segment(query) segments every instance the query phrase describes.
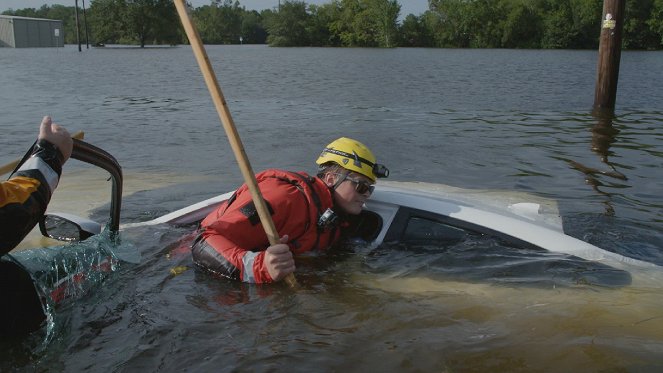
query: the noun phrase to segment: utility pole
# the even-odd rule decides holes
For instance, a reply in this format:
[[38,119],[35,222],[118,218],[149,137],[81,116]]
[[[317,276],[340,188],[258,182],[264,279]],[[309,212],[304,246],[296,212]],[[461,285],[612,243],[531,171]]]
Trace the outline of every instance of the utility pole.
[[78,6],[78,0],[75,0],[75,15],[76,27],[76,31],[78,47],[79,52],[83,51],[82,50],[81,48],[80,33],[79,23]]
[[623,24],[626,0],[604,0],[599,49],[598,72],[595,94],[594,109],[595,112],[614,112],[616,97],[621,51],[621,47]]
[[85,33],[86,45],[86,49],[89,49],[89,31],[88,26],[86,13],[85,0],[82,0],[83,15],[85,27]]

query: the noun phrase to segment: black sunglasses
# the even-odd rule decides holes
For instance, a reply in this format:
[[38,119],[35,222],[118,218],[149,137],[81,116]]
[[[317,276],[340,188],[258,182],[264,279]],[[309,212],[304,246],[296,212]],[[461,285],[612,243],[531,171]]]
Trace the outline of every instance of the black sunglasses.
[[352,178],[346,175],[345,174],[344,180],[347,180],[355,184],[355,189],[357,193],[361,194],[365,194],[367,193],[372,194],[375,188],[375,186],[370,184],[367,182],[363,180]]

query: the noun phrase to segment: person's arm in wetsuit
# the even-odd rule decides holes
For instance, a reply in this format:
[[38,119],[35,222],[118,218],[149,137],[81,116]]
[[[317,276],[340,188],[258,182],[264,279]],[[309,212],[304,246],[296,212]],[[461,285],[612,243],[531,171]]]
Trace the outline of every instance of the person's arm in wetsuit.
[[38,141],[33,147],[31,156],[26,161],[8,180],[1,183],[0,188],[0,256],[12,250],[34,227],[45,212],[51,197],[59,181],[63,166],[72,153],[73,143],[70,135],[66,129],[52,122],[50,117],[44,117],[41,123]]

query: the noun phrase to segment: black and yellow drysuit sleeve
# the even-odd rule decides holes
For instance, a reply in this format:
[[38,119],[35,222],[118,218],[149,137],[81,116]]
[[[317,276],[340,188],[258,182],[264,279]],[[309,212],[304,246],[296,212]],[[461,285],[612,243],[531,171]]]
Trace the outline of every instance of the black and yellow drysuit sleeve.
[[40,140],[33,147],[31,155],[7,181],[1,183],[0,190],[0,256],[5,254],[14,248],[34,227],[45,212],[53,192],[58,184],[64,162],[62,153],[52,144],[44,140]]

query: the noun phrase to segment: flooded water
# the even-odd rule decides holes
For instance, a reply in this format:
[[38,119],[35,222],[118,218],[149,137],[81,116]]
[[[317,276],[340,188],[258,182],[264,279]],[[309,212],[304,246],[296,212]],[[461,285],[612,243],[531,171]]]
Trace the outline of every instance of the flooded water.
[[[122,239],[142,252],[140,264],[123,263],[92,292],[57,312],[55,334],[45,347],[34,341],[0,351],[1,371],[274,371],[288,369],[303,371],[438,371],[455,372],[608,371],[657,372],[663,368],[663,285],[645,273],[633,273],[633,285],[615,288],[541,280],[546,274],[529,271],[534,281],[508,283],[495,278],[511,268],[506,260],[503,266],[475,266],[433,246],[413,253],[391,248],[375,254],[362,249],[298,262],[298,291],[282,285],[259,286],[220,281],[193,269],[187,249],[193,227],[155,227],[124,230]],[[527,192],[557,200],[567,233],[613,252],[663,265],[663,175],[660,171],[663,161],[663,52],[623,52],[615,119],[598,121],[590,113],[593,102],[597,55],[595,51],[449,50],[428,49],[282,49],[259,46],[211,46],[207,49],[254,169],[273,167],[312,172],[320,148],[339,136],[355,137],[368,145],[390,169],[392,180],[441,183],[459,187]],[[20,157],[34,140],[41,115],[49,114],[72,131],[85,130],[85,140],[112,153],[124,168],[123,223],[143,221],[231,189],[242,179],[191,51],[188,47],[144,49],[114,48],[83,50],[70,46],[63,49],[0,49],[0,97],[3,112],[0,165]],[[111,188],[106,175],[76,161],[70,161],[50,209],[80,214],[104,221]],[[468,271],[449,275],[460,262]],[[20,248],[44,244],[33,239]],[[476,245],[467,250],[492,252]]]

